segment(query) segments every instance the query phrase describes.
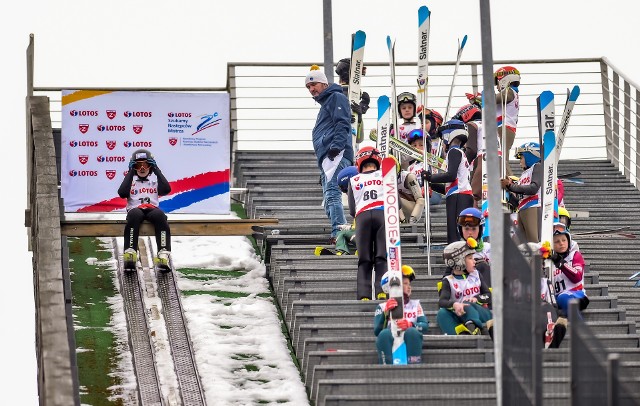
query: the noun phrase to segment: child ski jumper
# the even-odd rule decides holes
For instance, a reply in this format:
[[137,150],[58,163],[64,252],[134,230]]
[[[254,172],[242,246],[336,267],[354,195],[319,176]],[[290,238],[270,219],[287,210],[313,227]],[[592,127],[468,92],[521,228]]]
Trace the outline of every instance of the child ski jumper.
[[443,193],[446,197],[447,238],[447,242],[451,243],[459,240],[456,221],[459,213],[466,208],[473,206],[473,199],[470,182],[470,166],[463,149],[468,139],[468,132],[466,124],[459,120],[451,120],[445,124],[439,127],[438,131],[445,147],[446,155],[445,164],[448,172],[432,174],[429,170],[424,170],[421,175],[423,179],[430,183],[431,187],[437,192]]
[[[504,159],[506,159],[506,176],[512,176],[513,174],[508,164],[510,152],[516,135],[516,129],[518,121],[519,111],[519,98],[520,72],[515,67],[509,66],[503,66],[494,73],[494,79],[498,92],[496,95],[496,103],[498,138],[502,139],[503,126],[506,126],[506,139],[503,152]],[[503,113],[503,105],[506,105],[505,111]]]
[[124,231],[124,257],[125,269],[133,270],[137,261],[137,257],[139,230],[141,223],[146,219],[154,225],[158,253],[155,261],[161,270],[170,271],[169,259],[171,248],[171,236],[166,214],[159,207],[159,197],[169,194],[171,190],[169,183],[163,175],[150,151],[140,148],[133,153],[129,162],[129,170],[118,190],[119,197],[127,199],[126,211],[127,209],[126,223]]
[[[437,321],[443,333],[448,335],[465,334],[475,334],[485,333],[492,334],[493,321],[491,311],[482,305],[491,305],[491,293],[488,286],[479,273],[475,266],[474,254],[477,250],[468,244],[477,244],[475,240],[469,238],[469,241],[458,241],[446,246],[443,253],[445,264],[452,269],[452,274],[444,277],[442,281],[442,287],[439,294],[439,310],[437,314]],[[461,323],[465,327],[458,327]]]
[[588,306],[589,302],[584,286],[584,269],[585,263],[582,254],[577,250],[571,250],[571,235],[568,230],[561,231],[556,229],[553,236],[553,252],[550,257],[554,264],[554,284],[557,304],[560,316],[567,317],[568,313],[569,301],[573,299],[579,299],[579,310],[582,311]]
[[[422,362],[422,350],[423,336],[428,330],[429,324],[419,300],[415,299],[411,299],[411,283],[415,278],[414,270],[408,265],[402,265],[403,283],[404,307],[404,318],[397,322],[398,328],[404,330],[404,339],[407,350],[407,358],[408,364],[418,364]],[[390,328],[389,317],[389,312],[398,306],[396,299],[392,298],[377,306],[374,318],[374,333],[377,337],[376,344],[380,364],[392,364],[392,346],[394,339]],[[388,272],[383,275],[381,283],[384,292],[388,294],[389,288],[389,274]]]
[[[424,132],[420,129],[415,129],[409,135],[409,145],[423,152],[425,148],[429,151],[433,151],[430,136],[424,137]],[[424,168],[424,164],[416,160],[411,160],[407,169],[407,172],[415,174],[418,181],[418,184],[421,190],[423,190],[423,180],[421,175]],[[442,203],[442,195],[438,193],[433,193],[433,189],[429,188],[429,205],[436,205]]]
[[[425,200],[423,196],[422,180],[420,176],[423,166],[421,162],[411,160],[407,170],[400,170],[398,176],[398,191],[401,208],[400,216],[403,223],[416,223],[421,217],[424,212]],[[410,134],[410,145],[416,146],[418,137],[420,141],[420,149],[422,149],[422,143],[423,133],[421,129],[415,129]]]
[[360,149],[356,155],[356,166],[360,173],[350,179],[348,194],[349,210],[356,223],[356,245],[358,253],[357,294],[357,300],[372,300],[372,272],[375,268],[375,282],[374,287],[376,299],[383,299],[387,296],[382,290],[380,283],[382,276],[387,270],[385,226],[382,173],[381,169],[382,157],[377,149],[368,145]]
[[[543,170],[540,157],[540,147],[538,143],[532,142],[524,144],[516,149],[516,158],[520,159],[520,165],[523,171],[517,183],[514,183],[512,179],[508,177],[501,180],[501,187],[511,193],[510,198],[519,200],[517,207],[517,220],[518,226],[523,232],[526,237],[527,242],[540,242],[539,229],[541,197],[542,174]],[[521,199],[516,198],[513,194],[523,195]]]
[[462,240],[466,241],[471,238],[477,241],[478,245],[475,249],[476,251],[473,257],[477,268],[485,282],[491,287],[490,264],[490,243],[482,241],[483,230],[485,221],[479,209],[472,207],[464,210],[460,213],[457,219],[458,228],[458,232]]

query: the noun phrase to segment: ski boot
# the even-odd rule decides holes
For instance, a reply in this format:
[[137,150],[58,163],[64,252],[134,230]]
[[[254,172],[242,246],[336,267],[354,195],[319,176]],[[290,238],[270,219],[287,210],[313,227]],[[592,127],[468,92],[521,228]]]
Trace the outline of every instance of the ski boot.
[[171,270],[169,260],[170,252],[165,249],[161,249],[158,253],[157,258],[154,259],[156,266],[160,271],[167,272]]
[[137,251],[131,248],[129,248],[124,251],[123,258],[123,267],[125,271],[136,271],[137,267],[136,268],[137,260]]

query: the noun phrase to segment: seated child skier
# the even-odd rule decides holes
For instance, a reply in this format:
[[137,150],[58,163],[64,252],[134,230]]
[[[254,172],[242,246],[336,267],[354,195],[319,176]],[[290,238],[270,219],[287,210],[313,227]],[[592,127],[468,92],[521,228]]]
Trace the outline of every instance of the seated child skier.
[[[501,179],[501,187],[511,193],[509,198],[519,200],[517,206],[517,222],[518,226],[526,236],[527,242],[540,242],[538,223],[540,219],[540,197],[542,181],[542,173],[543,169],[541,164],[540,149],[539,143],[530,142],[524,144],[516,149],[516,156],[520,161],[520,165],[523,171],[517,183],[516,183],[509,177]],[[522,195],[522,198],[517,198],[516,195]]]
[[127,270],[136,270],[139,230],[142,222],[146,219],[154,225],[158,253],[155,261],[160,270],[169,271],[170,267],[171,236],[166,214],[159,208],[159,197],[169,194],[171,190],[169,183],[160,170],[151,152],[141,148],[133,153],[129,162],[129,170],[118,190],[119,197],[127,199],[126,211],[127,209],[126,223],[124,231],[124,250],[123,261]]
[[358,253],[357,300],[372,300],[372,272],[375,268],[375,280],[374,287],[376,299],[386,299],[386,295],[382,290],[380,283],[381,277],[387,270],[383,185],[381,168],[382,158],[379,151],[370,145],[360,149],[355,156],[356,163],[359,173],[350,179],[348,194],[348,203],[351,216],[355,218],[356,226],[356,245]]
[[452,269],[452,274],[443,277],[442,284],[439,295],[439,310],[437,314],[437,321],[442,332],[447,335],[466,334],[492,334],[493,323],[491,310],[484,306],[489,306],[491,302],[491,293],[488,285],[481,276],[475,266],[474,254],[476,253],[477,243],[473,238],[466,241],[457,241],[446,246],[443,253],[445,264]]
[[482,241],[484,229],[485,220],[478,208],[471,207],[460,212],[457,219],[458,231],[462,240],[466,241],[470,238],[474,239],[478,244],[476,251],[473,256],[478,270],[486,283],[491,287],[490,262],[490,243]]
[[550,257],[554,264],[554,275],[553,280],[559,315],[566,318],[568,316],[569,300],[574,299],[579,300],[579,310],[581,311],[587,308],[589,302],[584,285],[584,270],[585,264],[584,259],[580,251],[571,249],[571,234],[566,230],[555,230],[553,236],[553,251]]
[[[429,324],[418,299],[411,299],[411,283],[415,278],[415,274],[414,269],[407,265],[402,265],[403,283],[404,318],[397,322],[398,328],[404,331],[404,339],[407,350],[407,362],[410,364],[418,364],[422,362],[422,350],[423,336],[428,330]],[[392,347],[394,339],[390,326],[389,312],[398,306],[396,299],[392,298],[377,306],[374,318],[374,333],[377,337],[376,344],[380,364],[392,364]],[[383,275],[381,283],[384,292],[388,294],[389,290],[389,271]]]
[[459,240],[457,225],[458,214],[465,209],[474,205],[470,182],[470,166],[463,149],[468,139],[467,125],[458,120],[451,120],[438,128],[438,132],[445,148],[446,154],[445,162],[447,171],[443,173],[433,173],[429,170],[423,170],[421,174],[423,181],[429,182],[434,191],[444,194],[446,199],[447,243],[451,243]]

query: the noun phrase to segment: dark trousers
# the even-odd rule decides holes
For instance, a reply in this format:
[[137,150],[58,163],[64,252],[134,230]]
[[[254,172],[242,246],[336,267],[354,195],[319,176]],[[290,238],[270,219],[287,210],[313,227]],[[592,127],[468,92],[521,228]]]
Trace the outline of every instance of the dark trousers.
[[457,222],[457,218],[461,211],[465,209],[473,206],[473,196],[470,194],[463,194],[457,193],[451,195],[446,198],[446,213],[447,235],[447,243],[450,244],[460,240],[461,238],[458,233]]
[[132,248],[138,251],[138,241],[140,225],[146,219],[155,226],[155,234],[158,251],[163,248],[171,252],[171,239],[169,226],[166,215],[160,208],[134,208],[127,213],[126,222],[124,233],[124,249]]
[[384,210],[368,210],[360,213],[356,217],[356,245],[358,253],[357,294],[357,299],[367,298],[371,299],[372,285],[372,272],[375,266],[375,296],[382,292],[380,284],[382,276],[387,270],[385,229]]

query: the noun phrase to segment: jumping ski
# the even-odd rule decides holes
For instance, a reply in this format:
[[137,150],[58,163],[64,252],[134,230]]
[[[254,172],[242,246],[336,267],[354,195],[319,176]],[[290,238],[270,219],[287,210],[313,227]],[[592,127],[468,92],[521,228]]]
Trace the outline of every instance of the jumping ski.
[[402,285],[400,223],[398,197],[396,167],[396,161],[390,157],[385,157],[382,162],[383,185],[384,191],[384,205],[387,263],[387,271],[390,275],[389,290],[389,298],[394,298],[397,302],[397,307],[390,311],[391,330],[394,338],[392,349],[393,365],[407,365],[407,354],[406,345],[404,341],[404,331],[399,329],[396,322],[404,318],[404,302],[403,289]]
[[398,119],[398,110],[396,90],[395,63],[395,41],[392,42],[390,36],[387,36],[386,40],[389,53],[390,78],[391,80],[391,99],[392,107],[391,116],[394,130],[396,133],[396,135],[399,130]]
[[[387,137],[388,144],[392,152],[398,152],[407,156],[419,162],[424,162],[424,151],[421,151],[414,147],[399,140],[394,137],[388,137],[388,135],[382,135]],[[384,142],[378,142],[378,136],[376,135],[383,131],[387,131],[385,134],[388,134],[387,128],[383,124],[389,122],[384,117],[380,118],[381,111],[380,101],[378,107],[379,120],[378,123],[378,131],[375,133],[370,133],[370,139],[376,142],[378,150],[385,156],[389,155],[384,153],[383,154]],[[436,156],[427,152],[427,164],[433,168],[443,171],[446,171],[445,163],[443,158],[436,158]],[[384,108],[388,109],[388,97],[386,103],[383,107]]]
[[[361,97],[361,82],[364,64],[363,65],[364,50],[366,39],[366,35],[364,31],[359,30],[352,36],[352,49],[350,65],[349,84],[348,96],[350,105],[351,103],[359,104]],[[352,131],[353,143],[354,149],[363,139],[363,131],[359,129],[362,117],[354,113],[351,113],[355,116],[355,120],[352,126]]]
[[124,251],[123,256],[123,270],[129,272],[133,272],[137,271],[138,265],[138,260],[139,254],[134,249],[130,248]]
[[556,161],[559,161],[563,144],[571,115],[574,106],[580,94],[580,86],[575,85],[572,89],[568,94],[567,100],[565,106],[558,133],[556,143]]
[[461,43],[458,39],[458,46],[457,57],[453,76],[445,112],[444,122],[447,122],[449,115],[449,111],[451,103],[452,98],[453,90],[455,86],[455,82],[457,75],[461,59],[461,55],[467,40],[468,36],[465,34]]
[[390,114],[390,102],[388,96],[383,95],[378,98],[377,105],[378,109],[377,132],[380,136],[377,140],[373,139],[371,140],[376,141],[378,151],[379,151],[382,157],[388,156],[390,152],[389,150],[390,138],[389,132]]

